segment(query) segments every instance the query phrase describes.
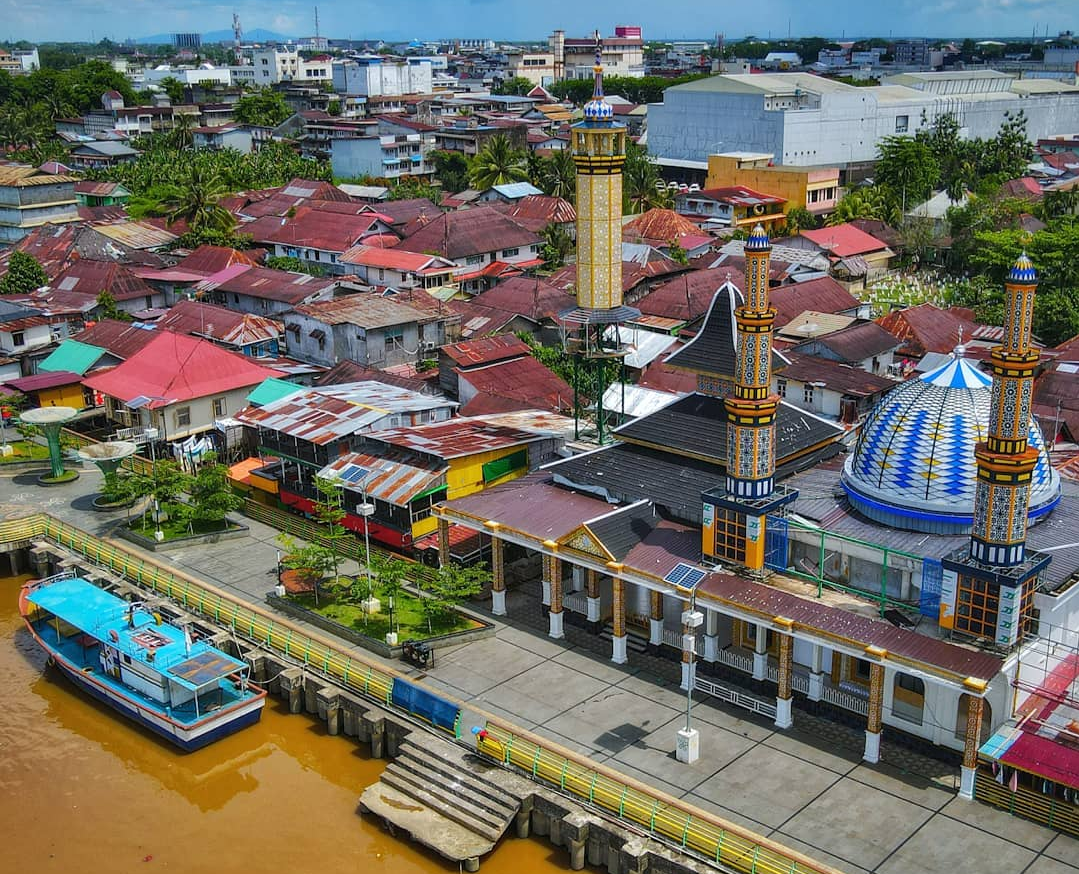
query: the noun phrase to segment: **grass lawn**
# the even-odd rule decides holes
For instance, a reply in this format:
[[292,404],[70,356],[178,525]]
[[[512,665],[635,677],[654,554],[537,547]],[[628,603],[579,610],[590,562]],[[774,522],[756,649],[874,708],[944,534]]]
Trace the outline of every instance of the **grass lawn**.
[[[370,615],[364,614],[357,603],[352,603],[349,595],[340,597],[335,593],[323,590],[320,594],[320,604],[316,608],[313,595],[297,595],[290,598],[297,604],[369,637],[382,640],[391,629],[386,599],[376,592],[381,602],[382,612]],[[405,592],[396,599],[394,617],[400,641],[411,639],[424,639],[480,627],[480,624],[458,613],[453,613],[434,618],[431,632],[420,608],[419,599]]]
[[47,460],[49,456],[48,448],[39,444],[22,440],[17,441],[9,441],[8,445],[13,449],[13,454],[0,457],[0,463],[24,462],[31,460]]
[[[238,526],[226,522],[214,521],[210,522],[197,520],[190,524],[169,519],[164,519],[161,523],[160,527],[164,535],[164,541],[166,541],[236,529]],[[156,528],[151,511],[144,516],[132,520],[128,527],[132,530],[144,536],[153,539]]]

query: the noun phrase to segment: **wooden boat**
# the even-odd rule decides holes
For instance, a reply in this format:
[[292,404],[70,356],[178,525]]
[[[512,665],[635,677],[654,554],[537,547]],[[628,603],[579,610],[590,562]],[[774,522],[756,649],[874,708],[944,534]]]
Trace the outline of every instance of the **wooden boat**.
[[194,750],[259,721],[267,692],[248,682],[248,665],[201,641],[192,642],[189,631],[167,623],[140,602],[129,602],[70,573],[27,582],[20,591],[19,610],[31,634],[64,674],[90,694],[187,751]]

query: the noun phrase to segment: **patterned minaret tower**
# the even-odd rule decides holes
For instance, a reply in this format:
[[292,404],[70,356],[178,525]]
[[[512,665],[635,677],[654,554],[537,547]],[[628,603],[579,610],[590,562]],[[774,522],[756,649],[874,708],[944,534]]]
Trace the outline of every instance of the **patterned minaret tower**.
[[1024,252],[1010,271],[1006,285],[1005,333],[1002,344],[993,348],[990,359],[993,376],[992,398],[988,440],[977,445],[975,453],[978,475],[970,549],[970,557],[985,564],[1002,567],[1020,565],[1024,560],[1031,478],[1038,458],[1038,451],[1027,444],[1035,369],[1040,353],[1030,345],[1031,325],[1037,280],[1034,266]]
[[992,350],[990,360],[993,379],[988,439],[976,445],[977,479],[970,544],[942,561],[940,625],[1008,649],[1035,630],[1034,597],[1039,575],[1050,562],[1050,556],[1025,549],[1031,486],[1040,452],[1028,443],[1033,382],[1040,353],[1029,343],[1037,279],[1033,265],[1025,253],[1015,263],[1006,282],[1006,304],[1003,342]]
[[584,121],[572,126],[573,157],[577,170],[577,301],[580,308],[588,310],[611,310],[622,305],[622,169],[625,158],[626,127],[614,121],[613,107],[604,99],[602,76],[601,39],[597,30],[593,98],[583,107]]
[[727,462],[726,487],[729,494],[739,498],[767,498],[774,491],[775,447],[775,422],[779,399],[771,390],[772,334],[776,311],[769,306],[769,281],[770,241],[762,226],[757,225],[744,245],[746,281],[745,303],[735,310],[738,340],[738,359],[734,394],[725,399],[727,418]]

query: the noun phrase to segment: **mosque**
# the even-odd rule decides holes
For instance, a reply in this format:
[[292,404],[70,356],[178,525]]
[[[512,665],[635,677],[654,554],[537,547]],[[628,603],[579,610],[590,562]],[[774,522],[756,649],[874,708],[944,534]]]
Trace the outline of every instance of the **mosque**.
[[[772,346],[775,311],[769,304],[770,240],[759,226],[745,243],[746,289],[723,282],[698,333],[667,362],[696,375],[696,391],[614,430],[612,444],[550,464],[522,478],[438,507],[441,560],[448,561],[451,524],[486,534],[490,540],[493,614],[507,614],[505,563],[526,556],[541,556],[542,596],[552,638],[563,638],[567,621],[610,637],[612,662],[623,664],[644,646],[681,652],[683,688],[696,688],[757,711],[783,730],[794,725],[796,708],[864,721],[866,762],[887,758],[888,740],[928,744],[961,760],[960,795],[1015,809],[1048,809],[1055,826],[1079,834],[1079,702],[1077,698],[1079,607],[1079,491],[1062,484],[1029,409],[1040,350],[1030,344],[1036,273],[1024,254],[1007,280],[1004,341],[992,350],[988,374],[966,359],[961,344],[943,366],[892,389],[869,414],[850,453],[841,445],[842,429],[779,398],[772,378],[787,362]],[[620,278],[621,173],[626,135],[604,98],[598,57],[593,98],[571,134],[579,198],[577,307],[563,316],[588,328],[625,320]]]

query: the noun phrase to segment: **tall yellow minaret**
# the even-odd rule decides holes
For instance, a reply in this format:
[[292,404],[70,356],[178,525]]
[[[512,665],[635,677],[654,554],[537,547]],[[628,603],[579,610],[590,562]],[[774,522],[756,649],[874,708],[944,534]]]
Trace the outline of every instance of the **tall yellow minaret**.
[[597,31],[593,98],[584,106],[584,120],[572,127],[572,150],[577,172],[577,307],[586,310],[612,310],[622,306],[622,168],[625,160],[626,128],[614,120],[613,109],[605,100],[603,92],[600,37]]

